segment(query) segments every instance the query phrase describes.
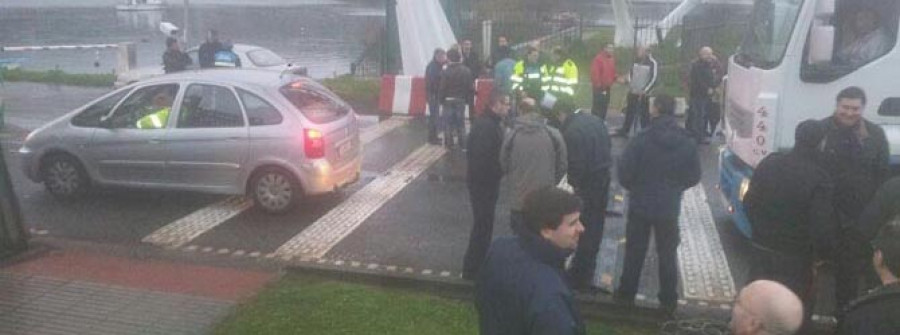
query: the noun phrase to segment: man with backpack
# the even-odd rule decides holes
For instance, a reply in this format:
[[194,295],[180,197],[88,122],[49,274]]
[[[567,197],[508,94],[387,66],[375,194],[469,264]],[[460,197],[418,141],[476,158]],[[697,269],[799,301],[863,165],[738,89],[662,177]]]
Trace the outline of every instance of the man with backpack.
[[562,136],[559,131],[546,125],[546,121],[537,110],[536,101],[531,98],[524,98],[519,106],[519,115],[516,120],[511,131],[505,137],[501,150],[500,158],[502,170],[507,177],[514,198],[511,207],[511,225],[516,234],[522,234],[522,214],[525,196],[541,188],[558,185],[567,171],[567,157],[566,146]]

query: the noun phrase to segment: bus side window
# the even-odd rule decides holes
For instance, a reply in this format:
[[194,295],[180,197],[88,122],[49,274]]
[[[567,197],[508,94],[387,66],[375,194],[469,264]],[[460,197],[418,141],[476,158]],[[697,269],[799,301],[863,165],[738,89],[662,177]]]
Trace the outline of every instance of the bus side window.
[[898,3],[893,0],[838,0],[835,12],[830,15],[818,16],[812,25],[804,52],[804,62],[801,74],[803,80],[809,82],[829,82],[837,79],[884,56],[894,48],[897,42],[898,22]]
[[900,117],[900,97],[892,97],[884,100],[878,110],[878,115],[882,116],[895,117]]

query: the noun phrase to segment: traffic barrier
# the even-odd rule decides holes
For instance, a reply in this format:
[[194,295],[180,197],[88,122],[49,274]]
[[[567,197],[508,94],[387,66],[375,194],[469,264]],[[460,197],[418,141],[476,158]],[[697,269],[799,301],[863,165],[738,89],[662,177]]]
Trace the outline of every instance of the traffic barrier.
[[474,117],[475,116],[481,115],[488,106],[493,88],[493,79],[477,79],[475,83],[476,93],[474,105],[475,109]]
[[388,114],[401,114],[415,116],[420,116],[425,114],[427,102],[427,97],[425,85],[425,80],[423,77],[384,75],[381,81],[381,90],[379,96],[379,111]]

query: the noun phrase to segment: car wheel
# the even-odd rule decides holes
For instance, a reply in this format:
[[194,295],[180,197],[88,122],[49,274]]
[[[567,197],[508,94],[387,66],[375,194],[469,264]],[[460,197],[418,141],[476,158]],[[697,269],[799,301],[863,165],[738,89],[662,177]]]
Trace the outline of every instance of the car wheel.
[[256,205],[264,211],[273,214],[282,214],[291,210],[295,204],[299,194],[299,188],[295,179],[291,174],[282,169],[276,168],[267,168],[257,172],[251,183],[251,193]]
[[82,165],[74,157],[64,154],[58,154],[45,158],[41,166],[41,176],[47,191],[58,198],[73,198],[86,192],[90,184],[89,178]]

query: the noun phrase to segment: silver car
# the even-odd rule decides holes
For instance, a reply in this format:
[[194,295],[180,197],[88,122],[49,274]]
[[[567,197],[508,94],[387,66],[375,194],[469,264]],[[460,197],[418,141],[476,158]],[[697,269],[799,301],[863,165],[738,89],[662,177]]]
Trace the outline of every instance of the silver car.
[[24,170],[31,180],[44,183],[47,190],[55,196],[64,198],[80,196],[91,186],[119,186],[229,194],[249,194],[264,211],[275,213],[287,212],[301,196],[332,192],[358,180],[361,166],[361,150],[357,117],[349,105],[312,79],[266,71],[245,69],[227,70],[217,69],[179,73],[154,78],[116,90],[32,132],[19,151],[23,158]]

